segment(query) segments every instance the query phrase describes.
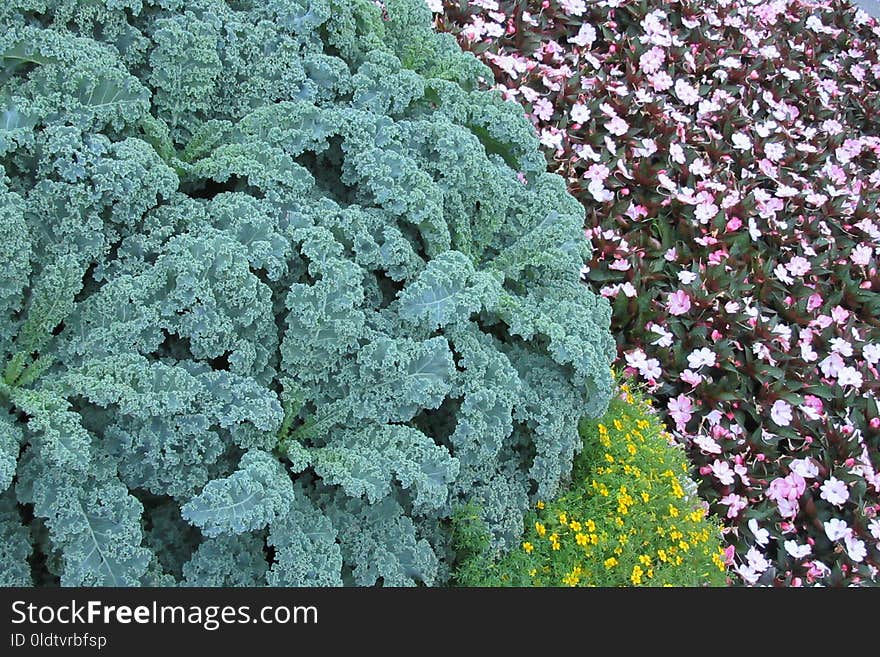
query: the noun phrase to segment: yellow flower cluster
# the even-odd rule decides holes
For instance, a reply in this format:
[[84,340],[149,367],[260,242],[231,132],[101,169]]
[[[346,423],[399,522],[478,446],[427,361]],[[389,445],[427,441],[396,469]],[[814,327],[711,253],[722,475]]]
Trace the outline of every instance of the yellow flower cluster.
[[605,418],[595,424],[582,423],[585,447],[575,464],[572,488],[558,500],[536,502],[529,538],[522,545],[522,553],[527,562],[527,570],[534,585],[598,586],[724,585],[726,568],[719,524],[708,517],[703,507],[686,493],[687,463],[682,450],[668,442],[668,436],[648,405],[624,386],[622,397],[614,400]]

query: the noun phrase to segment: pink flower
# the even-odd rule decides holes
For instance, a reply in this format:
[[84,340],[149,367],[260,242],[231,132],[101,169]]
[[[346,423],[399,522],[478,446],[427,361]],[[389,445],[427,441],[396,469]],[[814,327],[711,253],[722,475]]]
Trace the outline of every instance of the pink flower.
[[817,293],[812,293],[808,299],[806,308],[809,313],[815,310],[821,306],[823,302],[823,297]]
[[552,118],[554,111],[553,105],[545,98],[541,97],[533,105],[534,114],[543,121],[548,121]]
[[777,478],[771,481],[765,493],[766,497],[771,500],[776,502],[780,513],[785,518],[795,518],[799,509],[799,505],[798,501],[800,497],[806,489],[806,482],[803,477],[792,471],[789,475],[783,478]]
[[687,293],[682,290],[677,291],[669,294],[667,304],[667,309],[670,314],[676,316],[685,314],[691,309],[691,302]]
[[605,124],[605,126],[608,132],[616,136],[623,136],[629,129],[629,124],[624,120],[616,116]]
[[639,67],[641,71],[647,75],[653,74],[657,72],[663,64],[665,59],[665,52],[662,48],[655,46],[641,55],[639,62]]
[[690,399],[683,394],[680,394],[676,397],[668,400],[667,405],[670,415],[675,421],[679,431],[683,431],[685,426],[692,416],[692,403]]
[[728,462],[716,459],[709,467],[711,472],[719,481],[722,485],[732,485],[734,482],[734,473]]
[[610,170],[603,164],[599,163],[595,163],[589,166],[583,175],[583,178],[596,182],[603,182],[610,174]]
[[746,508],[748,502],[746,498],[736,494],[732,493],[722,497],[718,502],[729,507],[726,514],[727,518],[735,518],[742,510]]
[[801,256],[794,256],[785,266],[791,274],[793,276],[802,276],[810,271],[811,267],[811,263],[806,259]]
[[727,221],[725,230],[728,232],[734,232],[740,229],[743,224],[742,220],[738,217],[733,217]]
[[779,426],[789,426],[793,418],[791,406],[785,401],[780,399],[775,401],[771,409],[770,413],[772,421]]
[[696,373],[689,369],[685,369],[679,376],[680,380],[694,387],[698,385],[703,379],[703,378],[700,374]]
[[849,492],[846,483],[832,476],[820,486],[820,497],[823,499],[836,506],[842,506],[849,498]]
[[672,78],[664,71],[658,71],[658,72],[648,77],[649,83],[654,90],[658,92],[663,92],[669,89],[673,84]]

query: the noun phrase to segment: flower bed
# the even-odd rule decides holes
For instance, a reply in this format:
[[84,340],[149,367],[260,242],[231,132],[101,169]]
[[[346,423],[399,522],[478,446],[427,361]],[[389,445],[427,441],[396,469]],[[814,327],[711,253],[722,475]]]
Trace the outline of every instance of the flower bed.
[[681,447],[674,443],[646,399],[623,383],[621,396],[613,400],[602,419],[581,423],[584,449],[576,460],[569,491],[550,502],[539,501],[530,515],[521,548],[499,559],[487,558],[488,550],[473,549],[481,534],[464,532],[467,516],[458,518],[459,534],[476,557],[465,561],[458,572],[461,584],[483,586],[718,586],[726,583],[726,561],[717,520],[707,516],[707,504],[695,496],[695,482],[688,477],[687,459]]
[[491,67],[500,93],[523,104],[545,148],[549,169],[564,175],[585,208],[585,225],[596,251],[583,276],[612,301],[620,365],[643,382],[663,410],[669,428],[688,451],[702,497],[727,521],[727,539],[736,550],[731,565],[745,584],[862,584],[877,580],[880,531],[880,420],[877,405],[880,317],[878,262],[880,175],[878,26],[874,19],[842,2],[669,2],[661,9],[630,1],[433,2],[436,29],[456,34],[459,42]]

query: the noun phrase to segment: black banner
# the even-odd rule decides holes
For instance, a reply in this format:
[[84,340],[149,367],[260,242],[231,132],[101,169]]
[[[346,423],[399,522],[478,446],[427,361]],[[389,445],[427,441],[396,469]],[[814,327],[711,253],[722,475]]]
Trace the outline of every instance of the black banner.
[[101,588],[0,588],[1,654],[7,656],[54,649],[55,654],[140,654],[148,650],[169,650],[172,656],[181,648],[223,651],[246,650],[255,657],[283,648],[286,655],[308,648],[330,655],[341,646],[421,653],[431,646],[466,652],[488,641],[497,650],[506,645],[519,654],[531,645],[542,655],[552,646],[586,646],[602,640],[632,647],[641,640],[656,645],[681,642],[686,636],[713,630],[722,633],[730,620],[738,627],[758,609],[775,609],[771,626],[776,626],[788,612],[803,608],[806,592],[736,589],[413,589],[155,588],[151,589]]

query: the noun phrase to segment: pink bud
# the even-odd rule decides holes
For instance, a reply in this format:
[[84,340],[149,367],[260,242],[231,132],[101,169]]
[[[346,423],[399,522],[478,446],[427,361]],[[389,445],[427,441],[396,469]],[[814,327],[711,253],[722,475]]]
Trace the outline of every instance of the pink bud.
[[876,429],[880,428],[880,417],[875,417],[870,420],[869,425],[872,429]]
[[711,334],[711,338],[713,341],[717,341],[721,339],[722,335],[716,328],[715,330],[713,330]]
[[758,72],[753,70],[750,74],[750,79],[754,81],[754,80],[758,80],[760,76]]
[[850,457],[845,460],[844,465],[849,468],[853,467],[855,464],[855,459],[854,459]]
[[699,473],[704,476],[710,474],[712,471],[711,467],[707,466],[701,466],[699,469]]
[[630,192],[631,191],[627,188],[622,188],[619,193],[622,195],[620,196],[628,196]]
[[796,577],[792,579],[791,584],[792,587],[802,587],[802,580],[800,577]]
[[763,453],[759,453],[755,455],[755,459],[760,462],[764,462],[762,461],[766,460],[766,457]]
[[615,44],[611,44],[609,47],[609,53],[614,54],[616,51],[616,46]]
[[718,48],[716,51],[716,56],[720,57],[724,55],[725,53],[725,49],[723,48]]

